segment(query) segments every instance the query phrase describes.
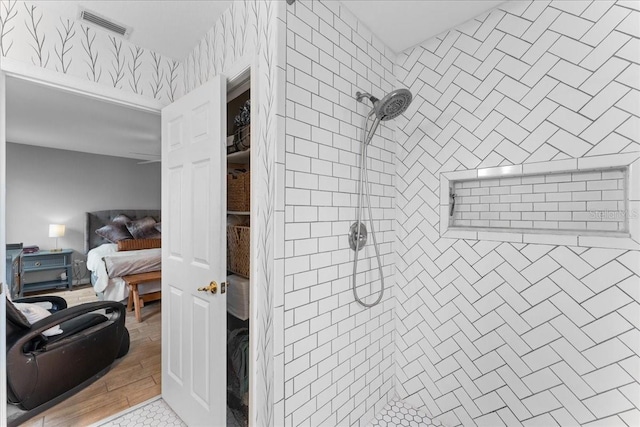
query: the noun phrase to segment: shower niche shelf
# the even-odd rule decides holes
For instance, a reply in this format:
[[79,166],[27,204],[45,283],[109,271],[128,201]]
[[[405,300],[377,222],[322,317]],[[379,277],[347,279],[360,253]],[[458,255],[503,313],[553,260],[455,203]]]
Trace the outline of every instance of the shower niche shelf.
[[445,237],[531,243],[538,243],[640,249],[640,152],[615,155],[568,159],[539,163],[447,172],[440,174],[440,235]]

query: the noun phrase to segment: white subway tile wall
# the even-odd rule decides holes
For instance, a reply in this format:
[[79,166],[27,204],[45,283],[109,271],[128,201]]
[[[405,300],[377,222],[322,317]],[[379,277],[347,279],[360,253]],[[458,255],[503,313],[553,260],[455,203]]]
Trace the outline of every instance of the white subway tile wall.
[[451,225],[461,227],[477,227],[575,231],[578,230],[624,232],[628,230],[626,207],[625,169],[614,170],[608,169],[565,173],[530,175],[510,178],[457,181],[451,183],[455,197],[455,202]]
[[[591,237],[594,248],[490,241],[494,233],[476,233],[486,240],[439,238],[440,174],[453,171],[522,164],[523,174],[558,172],[556,165],[566,161],[566,170],[588,162],[593,168],[608,167],[608,155],[639,152],[639,2],[577,1],[512,1],[398,55],[396,71],[399,86],[408,86],[417,97],[406,115],[397,119],[397,197],[396,318],[395,353],[398,397],[449,425],[598,425],[640,425],[638,324],[640,277],[640,251],[617,247],[615,238]],[[543,179],[532,177],[462,183],[462,220],[465,212],[478,215],[477,220],[504,221],[513,226],[560,225],[567,214],[591,208],[605,211],[620,200],[618,172],[611,171],[616,178],[603,175],[553,173]],[[499,212],[498,218],[482,218],[482,212]],[[638,222],[637,212],[629,211],[631,221]],[[490,210],[503,203],[504,211]],[[610,222],[604,218],[590,227]]]
[[[372,190],[371,200],[375,225],[383,263],[386,289],[381,304],[367,310],[355,302],[351,287],[353,251],[349,248],[347,234],[356,217],[359,148],[362,122],[372,105],[359,103],[354,99],[356,91],[369,92],[379,98],[396,87],[393,72],[395,56],[338,1],[299,1],[286,8],[286,108],[283,162],[284,194],[283,210],[278,217],[284,232],[284,242],[276,257],[281,259],[275,278],[284,280],[284,295],[276,298],[276,326],[276,366],[283,366],[284,387],[275,391],[276,408],[275,425],[296,426],[300,425],[365,426],[394,397],[394,338],[395,184],[395,122],[383,122],[369,148],[369,178]],[[370,243],[361,253],[357,281],[359,294],[369,303],[376,299],[380,284],[373,248]]]

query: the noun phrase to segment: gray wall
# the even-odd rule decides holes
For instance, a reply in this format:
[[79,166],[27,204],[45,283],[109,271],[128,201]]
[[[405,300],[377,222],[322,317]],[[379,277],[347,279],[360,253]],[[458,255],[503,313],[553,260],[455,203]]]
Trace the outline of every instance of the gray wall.
[[77,257],[83,255],[84,229],[84,212],[107,209],[160,209],[161,187],[160,163],[137,165],[138,160],[7,143],[7,243],[22,242],[26,245],[37,245],[42,249],[55,248],[55,239],[48,237],[48,224],[53,223],[66,224],[65,236],[59,239],[59,247],[75,249]]

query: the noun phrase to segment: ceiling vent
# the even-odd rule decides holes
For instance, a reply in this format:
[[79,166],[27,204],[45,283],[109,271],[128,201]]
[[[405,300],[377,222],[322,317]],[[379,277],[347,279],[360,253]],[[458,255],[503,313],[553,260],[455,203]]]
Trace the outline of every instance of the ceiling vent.
[[115,33],[123,37],[128,39],[133,30],[132,28],[116,22],[104,16],[81,7],[79,9],[79,18],[82,22],[96,26],[113,33]]

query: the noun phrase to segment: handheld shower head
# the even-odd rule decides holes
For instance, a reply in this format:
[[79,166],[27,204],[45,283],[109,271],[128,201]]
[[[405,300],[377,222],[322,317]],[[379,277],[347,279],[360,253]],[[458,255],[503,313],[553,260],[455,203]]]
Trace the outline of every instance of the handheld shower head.
[[412,100],[412,94],[408,89],[402,88],[392,91],[380,100],[369,93],[356,92],[356,100],[362,103],[364,98],[368,98],[373,105],[373,107],[366,119],[366,123],[370,117],[375,114],[374,122],[368,132],[366,124],[364,128],[365,136],[365,143],[369,144],[380,122],[396,118],[407,110]]
[[374,109],[377,116],[380,120],[384,121],[396,118],[407,110],[412,100],[412,94],[408,89],[402,88],[393,91],[378,101],[374,103]]
[[[412,95],[409,90],[404,88],[395,90],[385,96],[380,100],[368,93],[356,92],[357,101],[362,102],[366,98],[374,105],[364,119],[361,136],[362,140],[360,146],[360,174],[358,186],[358,198],[357,221],[350,229],[350,241],[351,247],[355,252],[352,274],[352,289],[355,300],[364,307],[373,307],[382,300],[385,288],[383,269],[379,250],[375,235],[374,224],[371,206],[367,164],[367,149],[381,121],[386,121],[395,118],[406,111],[412,100]],[[367,200],[371,235],[377,261],[381,288],[376,300],[371,303],[363,301],[359,296],[357,290],[357,274],[358,252],[366,242],[365,234],[366,229],[362,221],[363,193]],[[374,122],[369,126],[371,118]]]
[[412,94],[408,89],[403,88],[392,91],[380,100],[369,93],[356,92],[356,99],[362,103],[364,98],[368,98],[373,105],[373,110],[379,120],[386,121],[397,117],[407,110],[412,100]]

